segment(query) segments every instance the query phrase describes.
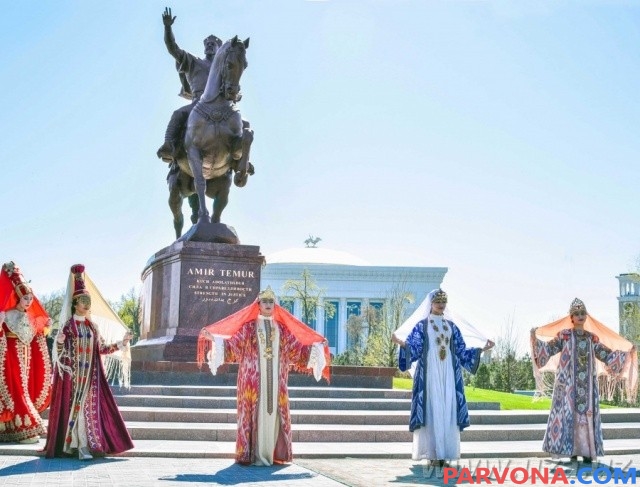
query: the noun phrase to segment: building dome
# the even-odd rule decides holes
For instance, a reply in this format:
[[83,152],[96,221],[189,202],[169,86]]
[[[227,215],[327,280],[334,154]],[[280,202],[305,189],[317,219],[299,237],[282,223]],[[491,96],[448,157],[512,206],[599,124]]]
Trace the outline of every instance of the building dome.
[[300,264],[327,264],[357,266],[370,266],[371,264],[365,260],[343,251],[331,250],[332,249],[313,247],[308,247],[304,248],[292,248],[270,254],[266,258],[267,265],[272,264],[287,264],[291,263]]

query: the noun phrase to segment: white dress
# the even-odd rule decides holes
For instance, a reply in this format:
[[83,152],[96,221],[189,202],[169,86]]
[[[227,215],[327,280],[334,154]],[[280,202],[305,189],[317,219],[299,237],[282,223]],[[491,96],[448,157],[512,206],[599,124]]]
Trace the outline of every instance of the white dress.
[[[278,407],[279,355],[280,334],[278,326],[271,318],[267,318],[270,322],[270,333],[266,329],[265,318],[261,314],[258,318],[257,327],[259,350],[260,389],[258,403],[258,417],[257,446],[255,465],[274,465],[274,452],[280,427]],[[270,363],[272,370],[271,382],[269,381],[267,371]],[[268,407],[268,400],[271,395],[271,408]],[[267,347],[271,348],[271,354],[266,349]],[[267,359],[270,354],[271,360]],[[271,394],[267,393],[270,389]]]
[[460,432],[457,422],[455,379],[450,344],[452,334],[451,327],[442,321],[444,317],[430,314],[427,318],[427,337],[429,345],[426,361],[426,426],[414,430],[412,460],[428,459],[433,460],[454,460],[460,458]]

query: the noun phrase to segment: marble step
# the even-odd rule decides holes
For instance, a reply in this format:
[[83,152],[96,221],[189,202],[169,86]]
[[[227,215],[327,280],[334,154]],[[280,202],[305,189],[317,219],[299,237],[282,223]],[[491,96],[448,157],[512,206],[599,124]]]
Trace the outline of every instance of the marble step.
[[[149,395],[172,396],[196,396],[219,397],[236,397],[236,386],[200,386],[194,385],[190,386],[150,385],[132,385],[130,389],[111,387],[115,395]],[[304,387],[289,387],[289,397],[294,398],[370,398],[411,399],[411,391],[394,389],[348,388],[336,388],[326,387],[322,388]]]
[[[332,398],[312,397],[304,398],[290,397],[290,408],[303,410],[314,409],[351,410],[410,410],[411,398]],[[115,399],[120,407],[127,406],[161,407],[180,408],[194,408],[227,409],[236,407],[236,396],[230,397],[149,395],[128,394],[124,395],[116,394]],[[499,409],[499,403],[468,403],[469,409]]]
[[[406,425],[364,425],[318,424],[298,424],[292,423],[292,436],[294,442],[411,442],[412,434]],[[133,439],[221,441],[235,441],[237,427],[236,423],[192,423],[127,421],[126,425]],[[546,425],[540,424],[524,424],[522,425],[473,425],[462,432],[461,441],[465,442],[488,441],[543,441]],[[603,425],[603,439],[640,439],[640,424],[628,423],[612,423]]]
[[[116,395],[115,399],[119,406],[158,407],[187,408],[230,409],[236,409],[236,397],[182,396],[160,396],[128,394],[130,395]],[[348,398],[330,401],[325,398],[290,398],[290,409],[334,409],[399,410],[410,411],[410,399],[382,399],[372,398],[365,400],[358,398]]]
[[[344,411],[328,410],[291,410],[291,416],[292,424],[300,424],[375,425],[381,424],[407,426],[409,422],[409,412],[400,410],[396,411],[376,411],[348,410]],[[237,409],[219,409],[215,410],[207,409],[161,408],[129,407],[119,407],[125,421],[213,423],[237,423]]]
[[[412,446],[410,442],[386,442],[368,443],[348,442],[342,443],[294,442],[292,446],[294,459],[333,458],[370,458],[403,459],[410,458]],[[199,441],[135,440],[134,449],[119,455],[125,457],[193,458],[234,458],[235,450],[235,441]],[[541,441],[491,441],[463,442],[461,444],[461,459],[520,458],[533,457],[548,458],[549,454],[541,451]],[[611,456],[636,454],[640,453],[640,443],[636,440],[605,440],[604,446],[606,454]],[[46,441],[42,438],[38,444],[27,445],[4,443],[0,443],[0,455],[18,455],[43,456],[42,449]]]
[[[409,422],[409,410],[331,410],[325,409],[311,410],[291,409],[292,424],[331,424],[350,425],[354,424],[383,425],[394,425],[407,426]],[[121,406],[120,410],[125,421],[152,422],[225,423],[237,423],[236,408],[218,409],[200,408],[125,406]],[[479,410],[470,412],[470,420],[472,425],[509,425],[513,427],[523,424],[539,424],[546,425],[548,417],[548,411],[493,411]],[[608,409],[602,411],[601,417],[603,424],[614,423],[635,423],[640,424],[640,409]],[[48,411],[44,411],[43,418],[47,417]]]

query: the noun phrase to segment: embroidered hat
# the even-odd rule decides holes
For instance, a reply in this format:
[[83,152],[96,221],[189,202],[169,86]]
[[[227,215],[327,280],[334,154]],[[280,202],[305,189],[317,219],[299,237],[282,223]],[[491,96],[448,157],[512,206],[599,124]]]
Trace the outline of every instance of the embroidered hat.
[[27,294],[33,294],[33,291],[24,278],[18,266],[16,266],[14,262],[10,260],[10,262],[3,264],[2,268],[9,278],[13,286],[15,292],[19,299],[20,299]]
[[76,264],[71,267],[70,271],[73,276],[73,290],[72,297],[73,299],[77,298],[81,296],[86,296],[90,298],[90,295],[87,290],[84,279],[83,274],[85,270],[85,266],[81,264]]
[[267,285],[267,288],[259,293],[258,298],[260,300],[271,300],[275,301],[276,300],[276,296],[271,287]]
[[569,310],[569,314],[572,315],[578,311],[582,311],[587,312],[584,302],[577,298],[575,298],[572,302]]
[[438,289],[435,293],[432,300],[432,303],[447,303],[447,296],[446,292],[441,289]]

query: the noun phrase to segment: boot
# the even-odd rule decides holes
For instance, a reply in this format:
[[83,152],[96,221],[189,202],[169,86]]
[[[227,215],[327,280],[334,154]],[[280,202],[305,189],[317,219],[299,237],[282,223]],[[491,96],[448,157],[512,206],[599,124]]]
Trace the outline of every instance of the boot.
[[185,114],[179,110],[174,111],[165,131],[165,143],[157,150],[157,156],[165,162],[169,163],[175,160],[175,152],[178,138],[182,132],[184,124],[188,116],[188,112]]
[[160,158],[165,162],[170,163],[174,161],[174,156],[175,148],[173,142],[170,140],[165,140],[164,144],[158,149],[157,154],[158,158]]

